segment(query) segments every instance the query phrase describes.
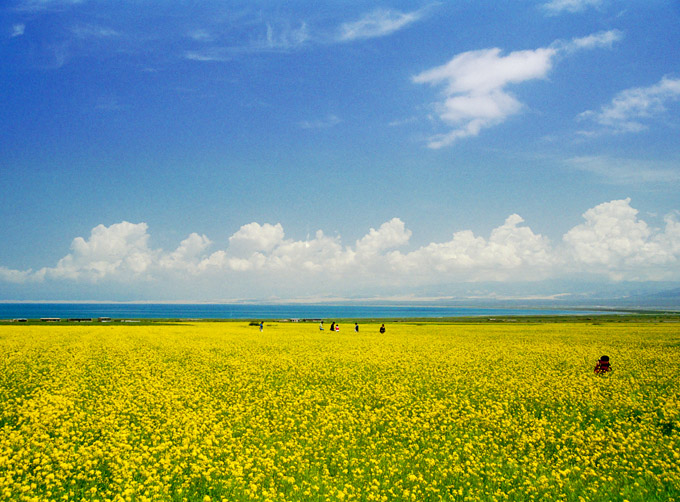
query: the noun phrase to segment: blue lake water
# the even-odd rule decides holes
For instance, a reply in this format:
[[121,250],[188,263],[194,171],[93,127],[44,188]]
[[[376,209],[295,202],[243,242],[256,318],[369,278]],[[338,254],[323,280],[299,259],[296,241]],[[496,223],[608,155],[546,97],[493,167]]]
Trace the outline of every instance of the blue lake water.
[[407,305],[372,306],[364,305],[313,305],[291,304],[261,305],[257,304],[150,304],[104,303],[0,303],[0,319],[14,319],[18,318],[35,319],[48,317],[61,318],[88,318],[109,317],[115,319],[286,319],[294,318],[309,319],[410,318],[416,317],[427,318],[480,316],[565,315],[595,315],[603,312],[584,310],[510,308],[482,308],[447,306]]

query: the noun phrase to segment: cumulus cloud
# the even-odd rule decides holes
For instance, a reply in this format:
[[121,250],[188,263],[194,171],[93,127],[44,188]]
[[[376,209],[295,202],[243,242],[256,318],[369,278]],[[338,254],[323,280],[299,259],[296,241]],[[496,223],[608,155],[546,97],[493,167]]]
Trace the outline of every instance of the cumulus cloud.
[[405,223],[398,218],[393,219],[381,225],[378,230],[371,228],[368,234],[357,241],[356,246],[357,252],[363,254],[375,254],[381,251],[407,244],[411,236],[412,232],[405,228]]
[[194,273],[198,271],[200,261],[201,263],[204,251],[211,245],[211,241],[204,235],[200,235],[196,233],[192,233],[186,239],[182,241],[177,249],[173,252],[167,255],[162,256],[159,261],[161,268],[171,269],[188,270]]
[[677,252],[680,244],[677,221],[671,216],[666,217],[666,232],[656,232],[643,221],[638,218],[638,211],[630,206],[630,198],[601,204],[587,211],[583,215],[585,222],[571,229],[563,238],[571,262],[598,272],[606,271],[612,279],[661,279],[672,270],[665,267],[674,267],[676,277],[680,256]]
[[280,223],[273,225],[266,223],[263,225],[254,222],[243,226],[234,234],[229,238],[230,250],[236,254],[250,254],[256,252],[269,252],[284,240],[284,232]]
[[71,252],[59,261],[55,267],[42,269],[37,273],[48,278],[57,279],[85,280],[95,282],[107,278],[119,278],[126,279],[144,275],[157,258],[158,253],[151,250],[148,246],[149,237],[146,223],[133,224],[126,221],[109,226],[99,225],[92,230],[88,240],[76,236],[71,245]]
[[506,55],[498,48],[471,51],[459,54],[444,65],[427,70],[413,77],[415,83],[442,87],[441,98],[434,106],[435,112],[442,122],[453,129],[448,132],[431,137],[428,146],[434,149],[445,147],[460,139],[478,135],[481,130],[504,122],[507,118],[520,112],[524,106],[507,88],[531,80],[546,78],[558,55],[571,53],[578,50],[610,45],[621,36],[611,31],[565,42],[557,41],[549,47],[532,50],[515,51]]
[[417,21],[423,17],[425,10],[421,10],[404,13],[396,10],[384,9],[377,9],[356,21],[344,23],[340,26],[340,31],[338,39],[341,41],[348,41],[386,36],[403,28]]
[[5,282],[18,284],[41,279],[31,272],[33,270],[28,270],[24,271],[11,269],[0,265],[0,281]]
[[494,229],[488,239],[474,235],[469,229],[454,233],[450,241],[442,243],[432,243],[412,252],[403,254],[399,252],[392,253],[387,257],[394,269],[400,271],[427,277],[433,274],[470,281],[491,280],[496,281],[522,277],[529,279],[526,275],[528,270],[532,270],[535,275],[534,279],[538,279],[545,269],[554,263],[548,238],[535,234],[530,228],[520,225],[524,221],[519,215],[513,214],[507,218],[504,224]]
[[231,236],[227,247],[210,252],[212,244],[208,236],[192,233],[171,252],[150,249],[147,224],[123,222],[94,228],[88,238],[77,237],[72,243],[70,252],[53,267],[46,267],[36,272],[15,270],[0,266],[0,281],[19,284],[39,281],[89,283],[121,282],[133,284],[163,281],[180,286],[186,281],[218,285],[229,284],[246,295],[249,286],[258,282],[274,292],[287,288],[297,294],[326,291],[362,293],[363,288],[391,286],[403,288],[480,281],[532,281],[570,277],[577,274],[614,280],[680,280],[680,223],[675,213],[665,217],[663,228],[654,228],[640,218],[629,198],[603,203],[584,212],[582,221],[553,243],[545,236],[535,233],[518,214],[512,214],[486,236],[477,235],[470,230],[457,230],[446,242],[435,242],[408,250],[412,233],[398,217],[370,230],[352,245],[344,246],[339,237],[329,237],[320,230],[313,237],[302,240],[286,238],[281,224],[245,224]]
[[605,131],[616,133],[639,132],[648,128],[646,122],[652,120],[666,112],[666,105],[680,99],[680,79],[663,77],[658,83],[648,87],[631,88],[618,93],[609,104],[605,105],[598,111],[589,110],[580,114],[578,118],[593,121]]

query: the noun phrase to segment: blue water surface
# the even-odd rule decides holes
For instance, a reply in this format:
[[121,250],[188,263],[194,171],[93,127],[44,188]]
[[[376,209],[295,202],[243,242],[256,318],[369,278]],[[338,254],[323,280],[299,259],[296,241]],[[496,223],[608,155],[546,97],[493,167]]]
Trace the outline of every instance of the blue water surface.
[[0,303],[0,319],[14,319],[19,318],[36,319],[49,317],[65,319],[72,318],[90,318],[109,317],[113,319],[289,319],[351,319],[374,318],[425,318],[487,316],[562,315],[593,315],[603,312],[584,310],[510,308],[483,308],[448,306],[410,305],[371,306],[367,305],[322,305],[282,304],[271,305],[261,304],[147,304],[107,303]]

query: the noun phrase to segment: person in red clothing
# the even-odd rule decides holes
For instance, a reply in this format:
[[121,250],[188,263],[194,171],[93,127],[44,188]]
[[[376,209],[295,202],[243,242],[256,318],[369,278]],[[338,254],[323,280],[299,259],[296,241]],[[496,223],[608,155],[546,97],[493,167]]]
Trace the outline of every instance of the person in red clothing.
[[609,357],[605,355],[598,360],[594,369],[594,374],[602,374],[607,373],[611,371],[611,367]]

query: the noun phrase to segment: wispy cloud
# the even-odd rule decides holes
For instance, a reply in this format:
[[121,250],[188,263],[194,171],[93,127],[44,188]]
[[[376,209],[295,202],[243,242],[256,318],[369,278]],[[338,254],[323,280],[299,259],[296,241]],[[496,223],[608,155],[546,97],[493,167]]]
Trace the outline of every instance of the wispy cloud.
[[551,1],[543,5],[543,7],[549,15],[557,15],[565,12],[570,13],[574,13],[581,12],[592,7],[599,7],[603,2],[603,0],[551,0]]
[[364,15],[358,20],[344,23],[340,26],[338,39],[341,41],[348,41],[386,36],[399,30],[421,19],[425,13],[425,9],[404,13],[396,10],[384,9],[379,9]]
[[574,52],[580,50],[584,50],[598,48],[611,48],[615,42],[620,41],[623,37],[623,33],[619,30],[610,30],[589,35],[585,37],[572,39],[572,40],[565,43],[558,42],[557,45],[563,50],[567,52]]
[[601,127],[596,131],[582,131],[583,134],[596,134],[601,132],[622,133],[639,132],[648,128],[647,122],[664,114],[668,103],[680,100],[680,79],[663,77],[658,83],[648,87],[631,88],[618,93],[609,104],[603,106],[597,111],[590,110],[579,114],[579,120],[592,120]]
[[21,23],[17,23],[12,26],[12,31],[10,35],[10,38],[20,37],[20,36],[24,35],[25,31],[25,24]]
[[209,47],[200,49],[183,51],[183,57],[188,60],[202,62],[224,62],[233,60],[234,56],[234,52],[230,48],[218,47]]
[[233,60],[234,56],[234,51],[230,50],[230,48],[218,47],[210,47],[208,48],[204,48],[184,51],[183,57],[188,60],[202,62],[224,62]]
[[478,135],[481,130],[504,122],[507,118],[520,112],[524,106],[507,88],[530,80],[546,78],[558,55],[572,53],[579,49],[589,49],[597,47],[609,46],[621,36],[613,32],[606,32],[565,42],[557,41],[549,47],[532,50],[516,51],[503,56],[501,49],[495,48],[466,52],[456,56],[446,64],[423,72],[413,77],[413,82],[428,84],[435,86],[443,86],[442,99],[435,104],[435,111],[440,120],[447,125],[454,127],[451,131],[431,137],[428,146],[435,149],[447,146],[460,139]]
[[303,121],[299,122],[299,126],[304,129],[325,129],[330,128],[342,122],[336,115],[331,114],[326,117],[322,119],[315,120],[311,120]]
[[266,24],[266,38],[257,42],[255,45],[256,48],[268,50],[286,50],[295,49],[300,47],[310,40],[309,28],[305,22],[301,22],[299,25],[294,27],[287,24],[280,25]]
[[269,22],[261,26],[260,32],[246,43],[238,45],[229,45],[214,43],[217,37],[209,31],[200,29],[192,31],[188,36],[197,42],[210,42],[210,45],[184,51],[183,56],[186,59],[203,62],[223,62],[232,60],[239,55],[266,52],[286,52],[300,49],[312,40],[307,24],[303,21],[294,26],[286,22],[273,23]]
[[617,159],[604,156],[584,156],[570,159],[566,163],[571,167],[578,170],[592,173],[610,183],[618,185],[628,185],[651,184],[655,183],[674,184],[680,183],[680,168],[670,163],[660,163],[646,160],[624,159]]
[[232,44],[220,43],[220,38],[214,31],[201,28],[195,29],[187,34],[194,42],[205,44],[183,52],[183,57],[190,60],[206,62],[223,62],[232,60],[239,55],[266,52],[286,52],[300,50],[313,45],[329,45],[386,36],[398,31],[423,18],[430,7],[426,7],[416,11],[404,12],[388,9],[379,9],[366,14],[355,21],[342,23],[338,28],[323,29],[311,27],[303,20],[294,23],[284,19],[265,20],[259,19],[254,22],[246,23],[251,31],[253,26],[257,26],[256,32],[252,33],[243,44]]
[[213,41],[215,37],[213,33],[205,29],[196,29],[191,31],[186,35],[190,38],[196,41],[206,42]]

